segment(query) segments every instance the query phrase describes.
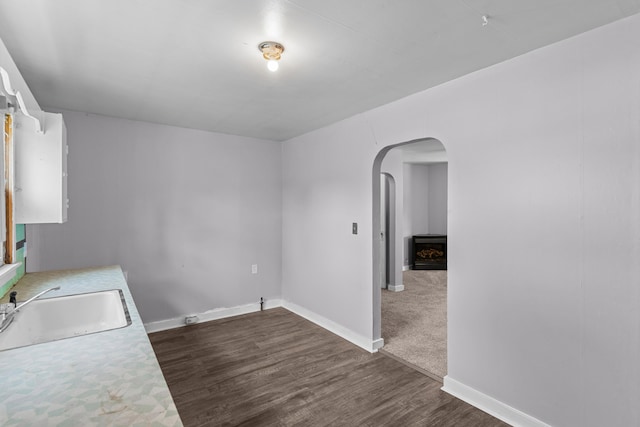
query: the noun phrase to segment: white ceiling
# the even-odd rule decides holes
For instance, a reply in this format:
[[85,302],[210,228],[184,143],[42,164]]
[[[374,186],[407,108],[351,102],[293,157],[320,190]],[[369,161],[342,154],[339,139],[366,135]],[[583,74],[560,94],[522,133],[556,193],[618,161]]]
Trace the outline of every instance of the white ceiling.
[[[191,128],[277,140],[285,140],[537,48],[639,12],[640,0],[187,0],[1,0],[0,5],[0,34],[36,98],[44,108],[60,108]],[[256,46],[266,39],[283,43],[286,49],[278,72],[270,73]],[[483,26],[482,15],[488,15],[488,25]]]

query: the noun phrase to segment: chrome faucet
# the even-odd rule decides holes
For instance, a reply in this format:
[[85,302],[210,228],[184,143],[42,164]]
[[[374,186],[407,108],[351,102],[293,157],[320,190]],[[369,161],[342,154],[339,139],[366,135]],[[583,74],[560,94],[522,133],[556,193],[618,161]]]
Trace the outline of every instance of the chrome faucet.
[[6,304],[0,304],[1,323],[0,324],[0,332],[4,331],[8,326],[12,322],[14,314],[13,315],[14,309],[11,302]]
[[[15,297],[16,293],[12,292],[10,302],[9,304],[2,304],[2,320],[0,324],[0,333],[2,332],[10,325],[14,318],[15,314],[19,312],[23,308],[30,303],[48,292],[61,289],[59,285],[45,290],[39,293],[18,306]],[[14,307],[12,309],[10,304],[13,303]]]

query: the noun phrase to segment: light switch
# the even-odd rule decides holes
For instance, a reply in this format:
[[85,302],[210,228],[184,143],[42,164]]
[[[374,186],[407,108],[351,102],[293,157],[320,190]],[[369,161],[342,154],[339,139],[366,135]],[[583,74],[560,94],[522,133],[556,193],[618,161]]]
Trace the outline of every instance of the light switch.
[[251,266],[251,270],[252,274],[258,274],[258,266],[257,264],[254,264]]
[[353,224],[352,222],[352,234],[357,235],[358,233],[358,224],[354,222]]

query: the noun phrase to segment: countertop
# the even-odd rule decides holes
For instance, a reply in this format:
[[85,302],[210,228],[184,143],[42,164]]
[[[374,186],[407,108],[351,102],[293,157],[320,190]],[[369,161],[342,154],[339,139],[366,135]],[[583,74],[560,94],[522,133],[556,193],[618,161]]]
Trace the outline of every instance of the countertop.
[[[111,266],[97,268],[34,273],[26,274],[12,290],[18,290],[18,301],[23,301],[42,290],[59,285],[62,289],[43,295],[48,298],[64,295],[122,288],[132,324],[123,328],[9,350],[0,351],[0,423],[3,427],[14,426],[183,426],[144,327],[120,267]],[[8,295],[0,301],[8,301]]]

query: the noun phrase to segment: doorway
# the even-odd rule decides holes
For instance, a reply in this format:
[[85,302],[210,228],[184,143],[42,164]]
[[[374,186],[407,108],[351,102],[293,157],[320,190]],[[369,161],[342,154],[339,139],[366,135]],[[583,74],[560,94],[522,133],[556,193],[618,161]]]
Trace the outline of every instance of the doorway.
[[447,318],[446,314],[447,270],[414,270],[411,264],[411,245],[412,235],[425,234],[448,234],[447,218],[448,180],[448,161],[445,148],[440,141],[428,138],[388,147],[380,152],[374,163],[374,235],[381,244],[374,246],[374,306],[374,333],[379,325],[384,345],[381,351],[412,366],[433,378],[441,380],[446,374],[446,341]]

